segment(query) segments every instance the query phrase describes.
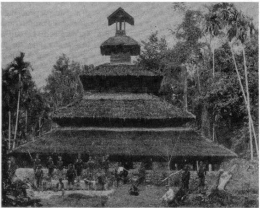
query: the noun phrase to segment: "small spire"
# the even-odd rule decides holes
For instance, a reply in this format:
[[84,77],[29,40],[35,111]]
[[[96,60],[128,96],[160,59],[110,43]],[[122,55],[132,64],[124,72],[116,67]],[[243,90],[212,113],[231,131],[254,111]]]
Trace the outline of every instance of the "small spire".
[[134,18],[126,12],[125,11],[125,10],[120,7],[108,17],[108,24],[109,26],[115,23],[116,23],[116,35],[124,35],[126,34],[125,30],[126,28],[126,23],[129,23],[130,25],[134,25]]

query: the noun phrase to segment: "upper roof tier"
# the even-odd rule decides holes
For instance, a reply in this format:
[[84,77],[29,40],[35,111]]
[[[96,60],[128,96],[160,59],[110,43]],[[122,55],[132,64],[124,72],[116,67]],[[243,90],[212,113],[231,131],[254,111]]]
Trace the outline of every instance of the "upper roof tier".
[[147,128],[156,127],[164,127],[181,126],[190,121],[195,119],[194,115],[175,106],[156,96],[143,93],[144,94],[120,93],[97,93],[93,94],[89,93],[84,96],[82,100],[71,106],[61,109],[56,110],[53,115],[53,120],[61,126],[88,126],[125,127],[149,127]]
[[136,65],[118,64],[115,65],[111,64],[104,64],[98,66],[84,74],[80,75],[80,80],[83,86],[85,92],[93,92],[98,93],[96,92],[111,93],[122,93],[120,92],[129,93],[147,93],[158,94],[159,92],[163,76],[157,75],[150,71],[145,70],[140,67]]
[[128,36],[126,36],[126,23],[129,23],[130,25],[134,25],[134,18],[126,12],[120,7],[108,17],[108,25],[112,25],[112,24],[116,23],[116,33],[114,37],[111,37],[101,44],[100,49],[101,49],[101,53],[102,55],[111,56],[111,63],[127,63],[131,62],[131,56],[136,56],[140,54],[140,46],[137,41],[136,41],[132,38]]

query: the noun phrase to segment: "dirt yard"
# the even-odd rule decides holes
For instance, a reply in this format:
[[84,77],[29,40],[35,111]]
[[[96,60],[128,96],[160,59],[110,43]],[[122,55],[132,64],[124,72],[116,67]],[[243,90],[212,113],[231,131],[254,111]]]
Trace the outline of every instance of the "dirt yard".
[[[87,196],[79,194],[71,194],[65,197],[59,196],[52,196],[48,199],[43,199],[41,204],[45,207],[107,207],[162,207],[161,198],[165,192],[165,187],[151,186],[153,185],[148,186],[140,185],[140,196],[131,196],[128,192],[130,185],[121,185],[111,196],[105,197],[107,196]],[[258,193],[250,192],[240,193],[232,194],[232,201],[223,207],[258,207]],[[199,195],[190,195],[192,199],[186,201],[183,207],[220,207],[219,203],[207,201],[202,201],[203,197]]]

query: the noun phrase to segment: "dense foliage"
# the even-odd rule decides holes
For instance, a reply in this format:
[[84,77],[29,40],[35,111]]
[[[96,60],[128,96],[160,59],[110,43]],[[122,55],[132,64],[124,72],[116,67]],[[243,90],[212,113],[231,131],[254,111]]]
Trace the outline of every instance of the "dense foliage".
[[[247,126],[249,115],[244,94],[240,85],[237,72],[245,89],[247,84],[250,98],[250,110],[254,128],[258,127],[258,48],[258,31],[249,19],[236,9],[232,3],[218,3],[210,4],[205,11],[188,9],[185,3],[174,3],[175,12],[183,16],[183,20],[172,34],[177,41],[173,47],[169,47],[165,38],[159,36],[158,32],[152,33],[147,41],[142,41],[143,49],[137,61],[140,66],[155,73],[163,75],[164,77],[160,92],[165,99],[180,107],[184,106],[184,87],[188,91],[188,110],[195,114],[197,118],[196,126],[205,136],[234,149],[238,153],[247,157],[249,137]],[[9,114],[11,117],[12,139],[14,135],[18,111],[17,140],[19,146],[22,140],[26,141],[30,140],[29,136],[37,134],[41,125],[48,117],[48,113],[67,106],[81,98],[83,92],[80,84],[78,74],[93,70],[94,66],[82,66],[78,63],[72,61],[64,54],[58,58],[51,73],[47,79],[47,83],[42,93],[37,89],[30,75],[30,63],[24,61],[24,54],[22,53],[2,72],[3,102],[2,114],[3,118],[3,132],[6,138],[8,137],[9,121]],[[244,69],[245,59],[248,72],[248,82],[246,82]]]
[[[11,135],[11,139],[14,140],[15,129],[17,114],[17,108],[19,107],[18,121],[17,126],[17,143],[18,145],[30,140],[31,135],[36,135],[39,129],[38,122],[39,118],[43,118],[48,111],[48,107],[46,102],[45,102],[41,92],[37,89],[35,84],[31,76],[30,71],[31,67],[29,62],[24,62],[24,53],[22,53],[17,57],[4,69],[2,69],[2,130],[4,138],[8,138],[8,130],[10,125],[12,131]],[[10,122],[9,121],[9,116],[11,116]],[[18,103],[18,98],[19,100],[19,106]]]
[[[184,68],[188,73],[187,80],[189,110],[193,112],[197,117],[197,128],[201,130],[204,135],[216,141],[234,149],[240,156],[248,156],[248,148],[249,138],[247,122],[248,120],[248,114],[239,82],[231,52],[231,47],[235,53],[235,58],[237,66],[243,86],[246,86],[244,68],[244,62],[241,47],[245,48],[248,72],[248,86],[250,97],[251,113],[255,126],[258,126],[258,32],[253,26],[251,22],[247,23],[247,19],[231,3],[218,3],[208,7],[208,11],[203,13],[199,11],[188,10],[183,3],[175,3],[174,8],[179,10],[183,15],[183,21],[173,33],[178,41],[173,48],[170,48],[156,36],[159,34],[152,34],[148,41],[144,42],[144,50],[141,55],[139,62],[146,65],[148,69],[155,70],[148,63],[154,65],[154,61],[146,54],[151,54],[155,57],[159,57],[160,66],[163,66],[165,79],[162,88],[171,100],[178,95],[179,103],[182,103],[183,93],[183,76]],[[256,32],[247,38],[240,30],[249,28],[252,34],[252,27]],[[234,19],[235,14],[240,15],[242,20]],[[182,72],[176,72],[179,66],[186,66],[181,68]],[[156,48],[167,48],[167,50],[159,50]],[[235,31],[234,26],[240,29]],[[231,40],[232,44],[230,49]]]
[[51,73],[47,79],[47,83],[44,89],[45,91],[48,102],[53,110],[55,110],[61,107],[63,107],[71,103],[72,102],[81,95],[81,91],[80,84],[78,76],[81,72],[81,68],[79,64],[75,62],[70,62],[69,58],[64,54],[63,55],[59,57],[56,63],[53,67],[52,73]]

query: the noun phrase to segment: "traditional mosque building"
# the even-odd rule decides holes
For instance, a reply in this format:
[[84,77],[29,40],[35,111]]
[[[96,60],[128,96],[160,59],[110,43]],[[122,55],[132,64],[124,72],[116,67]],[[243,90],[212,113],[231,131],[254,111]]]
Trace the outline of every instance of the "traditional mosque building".
[[192,164],[195,170],[198,160],[207,161],[212,164],[217,164],[225,158],[236,157],[236,153],[203,137],[192,129],[184,125],[195,120],[195,116],[184,109],[179,108],[166,101],[158,96],[159,91],[163,77],[141,68],[131,63],[131,57],[140,55],[140,46],[137,41],[126,35],[126,24],[134,25],[134,18],[121,8],[119,8],[108,17],[108,25],[116,24],[116,34],[105,41],[100,47],[102,55],[110,56],[110,63],[103,64],[98,66],[89,72],[80,76],[81,83],[84,90],[84,94],[81,100],[65,108],[56,111],[53,115],[53,120],[59,127],[49,132],[36,141],[28,143],[17,148],[14,152],[25,153],[29,150],[31,153],[50,154],[54,152],[58,154],[76,154],[80,153],[84,158],[90,155],[109,155],[110,161],[124,161],[137,162],[143,160],[149,161],[153,168],[159,163],[168,162],[166,158],[171,158],[171,163],[170,165],[173,169],[178,164],[183,164],[184,161]]

